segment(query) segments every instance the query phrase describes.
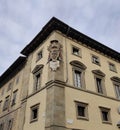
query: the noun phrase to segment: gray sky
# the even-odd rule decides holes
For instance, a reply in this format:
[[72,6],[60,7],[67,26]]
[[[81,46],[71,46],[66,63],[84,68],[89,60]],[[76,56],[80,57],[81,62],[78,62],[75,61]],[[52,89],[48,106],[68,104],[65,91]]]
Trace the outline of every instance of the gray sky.
[[119,52],[120,52],[120,47],[119,43],[120,39],[120,0],[0,0],[0,75],[17,59],[20,54],[20,52],[37,34],[48,21],[54,16],[59,19],[81,32],[102,43]]

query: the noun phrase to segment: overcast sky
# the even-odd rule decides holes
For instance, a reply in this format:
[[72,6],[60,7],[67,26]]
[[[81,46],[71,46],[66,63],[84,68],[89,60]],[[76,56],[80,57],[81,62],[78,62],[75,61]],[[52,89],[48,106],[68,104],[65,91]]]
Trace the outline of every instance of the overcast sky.
[[98,41],[102,43],[119,52],[120,52],[120,0],[0,0],[0,75],[17,59],[20,54],[20,52],[37,34],[48,21],[54,16],[59,19],[66,23],[70,26],[85,34]]

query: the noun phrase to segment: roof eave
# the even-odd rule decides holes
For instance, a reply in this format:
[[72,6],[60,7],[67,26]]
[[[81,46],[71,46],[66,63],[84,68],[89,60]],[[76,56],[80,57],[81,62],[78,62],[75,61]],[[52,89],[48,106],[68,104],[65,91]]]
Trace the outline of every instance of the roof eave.
[[43,27],[43,28],[33,40],[21,51],[21,54],[25,55],[26,56],[27,56],[34,50],[48,37],[51,32],[57,30],[64,34],[68,37],[72,37],[70,38],[77,40],[79,42],[97,50],[106,55],[110,56],[110,57],[115,59],[120,62],[120,53],[110,48],[95,40],[72,28],[66,24],[54,17]]

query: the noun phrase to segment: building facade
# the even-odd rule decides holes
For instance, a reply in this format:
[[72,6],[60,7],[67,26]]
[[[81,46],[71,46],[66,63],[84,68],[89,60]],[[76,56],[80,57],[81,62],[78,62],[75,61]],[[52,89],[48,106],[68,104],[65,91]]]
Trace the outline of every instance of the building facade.
[[120,53],[115,51],[108,47],[92,39],[85,35],[70,27],[66,24],[59,20],[53,17],[44,27],[40,32],[21,52],[22,56],[17,59],[0,77],[0,130],[46,130],[106,130],[116,130],[120,129]]

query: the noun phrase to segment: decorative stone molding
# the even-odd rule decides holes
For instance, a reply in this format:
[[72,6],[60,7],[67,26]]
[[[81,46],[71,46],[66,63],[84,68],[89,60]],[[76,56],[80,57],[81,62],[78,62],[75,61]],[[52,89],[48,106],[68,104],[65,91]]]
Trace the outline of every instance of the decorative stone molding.
[[105,74],[100,70],[92,70],[93,73],[97,75],[99,75],[103,77],[105,77]]
[[37,66],[33,69],[32,73],[36,73],[38,71],[42,68],[43,68],[44,65],[40,64],[41,65],[35,65]]
[[71,61],[70,64],[77,67],[83,69],[84,71],[87,67],[82,63],[78,61],[74,60],[75,61]]
[[48,48],[49,54],[48,58],[48,62],[50,66],[51,70],[56,71],[58,67],[59,68],[60,67],[60,63],[62,60],[62,45],[60,44],[58,40],[53,40],[50,42],[50,46]]
[[116,82],[120,83],[120,78],[116,76],[112,76],[114,77],[111,77],[111,80]]

